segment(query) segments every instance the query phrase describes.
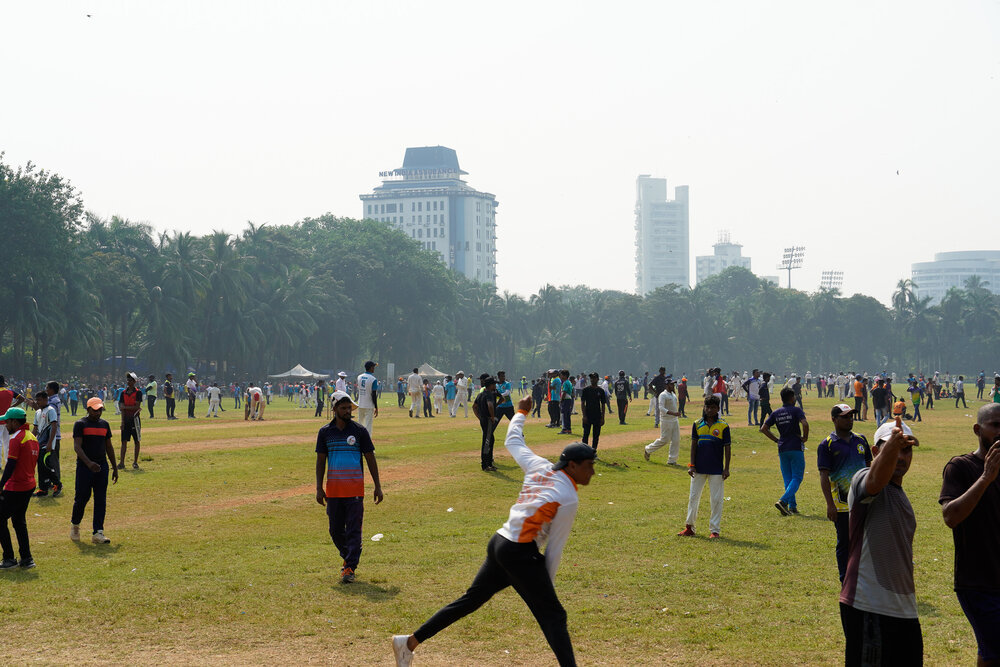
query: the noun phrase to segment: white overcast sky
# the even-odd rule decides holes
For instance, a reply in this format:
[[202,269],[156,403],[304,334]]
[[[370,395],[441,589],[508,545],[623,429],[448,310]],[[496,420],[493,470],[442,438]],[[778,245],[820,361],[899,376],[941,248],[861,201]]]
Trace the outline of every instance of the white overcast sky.
[[71,179],[93,212],[148,222],[159,230],[240,231],[247,222],[285,224],[324,213],[361,218],[359,195],[379,185],[378,171],[400,166],[406,146],[442,145],[456,149],[469,185],[497,195],[498,287],[528,295],[547,282],[634,291],[634,178],[648,173],[691,188],[691,281],[695,255],[709,254],[720,229],[729,230],[759,274],[773,274],[784,245],[806,245],[805,267],[793,274],[793,286],[814,291],[824,268],[845,271],[844,293],[862,292],[887,302],[898,278],[910,276],[910,264],[945,250],[1000,248],[996,195],[1000,174],[1000,10],[999,2],[373,2],[23,2],[0,0],[0,48],[3,58],[0,146],[9,165],[31,162]]

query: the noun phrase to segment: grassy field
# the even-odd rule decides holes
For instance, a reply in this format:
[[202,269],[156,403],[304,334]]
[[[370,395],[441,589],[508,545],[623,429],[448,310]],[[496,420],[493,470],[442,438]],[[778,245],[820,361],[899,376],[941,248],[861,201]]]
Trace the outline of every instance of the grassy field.
[[[479,471],[479,429],[474,419],[412,419],[386,394],[373,434],[386,501],[366,504],[364,549],[356,584],[338,584],[340,560],[330,540],[325,513],[314,499],[315,433],[324,421],[280,398],[272,403],[264,423],[247,423],[226,398],[223,419],[206,420],[201,402],[197,421],[144,420],[141,471],[126,470],[110,492],[106,532],[113,542],[102,547],[68,540],[74,470],[69,417],[65,417],[62,465],[66,496],[32,501],[27,515],[37,569],[0,573],[0,614],[5,664],[266,664],[393,665],[389,635],[413,631],[427,616],[463,592],[481,563],[489,536],[502,524],[521,484],[520,470],[502,448],[503,425],[498,433],[498,473]],[[782,517],[772,505],[783,492],[775,446],[745,425],[746,402],[732,404],[733,454],[720,541],[707,541],[708,493],[703,496],[698,538],[680,538],[689,486],[685,468],[666,466],[666,449],[644,462],[641,446],[656,436],[641,400],[625,427],[609,416],[593,482],[580,490],[580,510],[556,580],[580,665],[749,664],[843,664],[833,526],[827,521],[815,465],[815,444],[830,429],[829,408],[837,401],[812,397],[804,404],[813,429],[797,517]],[[971,427],[978,402],[963,410],[944,400],[914,428],[921,442],[904,485],[916,511],[915,574],[927,665],[975,664],[975,640],[952,591],[952,540],[937,503],[942,468],[949,457],[976,448]],[[509,590],[419,648],[415,665],[544,665],[555,661],[521,598]],[[531,419],[525,439],[539,454],[554,457],[569,440]],[[870,420],[856,429],[871,437],[875,424]],[[89,507],[82,526],[89,533]]]

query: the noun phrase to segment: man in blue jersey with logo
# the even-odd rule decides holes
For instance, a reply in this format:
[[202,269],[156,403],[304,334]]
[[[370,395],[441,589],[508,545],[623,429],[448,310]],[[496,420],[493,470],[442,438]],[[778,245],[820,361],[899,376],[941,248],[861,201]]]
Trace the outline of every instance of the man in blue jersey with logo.
[[828,519],[835,524],[837,538],[835,551],[840,581],[843,582],[848,560],[849,534],[849,515],[848,498],[851,480],[856,473],[870,464],[872,457],[870,446],[865,436],[852,432],[854,421],[854,409],[846,404],[838,404],[831,409],[834,431],[820,442],[817,451],[817,464],[819,471],[821,490],[826,500],[826,514]]
[[728,424],[718,418],[721,402],[718,396],[710,395],[705,398],[703,418],[692,425],[692,440],[688,473],[691,478],[686,524],[684,529],[677,535],[692,537],[696,535],[694,530],[701,496],[705,483],[709,482],[711,514],[709,525],[710,533],[708,538],[713,539],[720,537],[721,520],[724,496],[724,480],[730,476],[731,438]]
[[[770,414],[759,429],[761,433],[778,445],[779,461],[784,484],[784,493],[774,505],[783,516],[799,513],[797,508],[796,493],[803,479],[805,470],[804,445],[808,438],[809,425],[803,410],[795,405],[797,395],[794,389],[786,388],[781,390],[780,395],[782,406]],[[779,434],[777,437],[771,433],[772,426],[777,426]]]
[[373,444],[368,431],[352,419],[352,410],[358,406],[345,392],[335,391],[332,396],[334,419],[318,431],[316,450],[316,501],[326,506],[330,535],[342,558],[341,583],[352,583],[355,579],[355,572],[361,555],[364,485],[362,458],[365,460],[374,483],[373,501],[378,505],[383,498]]

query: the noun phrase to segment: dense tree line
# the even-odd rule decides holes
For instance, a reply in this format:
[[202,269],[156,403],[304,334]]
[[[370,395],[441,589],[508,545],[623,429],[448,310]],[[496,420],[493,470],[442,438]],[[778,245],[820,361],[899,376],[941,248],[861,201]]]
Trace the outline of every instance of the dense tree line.
[[116,217],[104,220],[86,211],[79,193],[65,179],[30,165],[16,169],[5,164],[0,153],[0,232],[7,241],[4,280],[0,281],[0,366],[13,376],[34,378],[118,375],[133,356],[152,372],[193,370],[222,379],[244,379],[282,371],[298,362],[315,369],[358,368],[365,358],[395,363],[400,371],[426,361],[445,370],[499,370],[531,375],[549,366],[639,372],[664,364],[673,370],[691,372],[710,364],[733,370],[755,366],[776,371],[881,370],[924,372],[991,368],[999,342],[1000,301],[975,277],[935,306],[914,297],[912,281],[900,280],[890,308],[863,294],[844,298],[836,289],[808,293],[780,288],[736,267],[687,290],[670,285],[642,297],[618,291],[546,285],[528,299],[456,276],[413,240],[384,223],[326,215],[283,226],[249,224],[241,234],[155,233],[150,225]]

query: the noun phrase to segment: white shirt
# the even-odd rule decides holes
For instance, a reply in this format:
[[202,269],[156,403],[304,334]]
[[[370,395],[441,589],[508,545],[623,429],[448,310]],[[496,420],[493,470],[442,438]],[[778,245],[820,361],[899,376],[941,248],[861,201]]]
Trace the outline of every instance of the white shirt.
[[407,379],[407,383],[409,394],[422,392],[423,385],[423,381],[420,375],[416,373],[411,373]]
[[260,400],[262,395],[261,389],[257,387],[250,387],[247,391],[249,398],[254,399]]
[[372,389],[376,383],[376,379],[372,374],[365,372],[357,376],[357,384],[359,396],[358,403],[359,408],[372,409],[375,407],[371,397]]
[[578,500],[576,485],[564,470],[554,471],[552,463],[532,452],[525,443],[522,432],[526,415],[518,411],[509,425],[505,441],[506,448],[525,473],[523,484],[517,502],[511,507],[508,520],[496,533],[516,544],[534,541],[541,548],[547,544],[544,555],[549,576],[554,581],[564,547],[577,512]]
[[760,396],[759,391],[762,381],[758,378],[751,378],[748,380],[749,384],[747,385],[748,393],[748,397],[754,400],[759,400]]
[[343,378],[338,378],[335,384],[335,391],[341,391],[347,394],[346,380]]
[[197,393],[198,387],[197,383],[194,379],[190,379],[184,384],[187,390],[192,393]]
[[211,402],[219,402],[221,399],[221,391],[219,387],[213,386],[207,389],[208,397]]
[[443,386],[439,384],[435,384],[432,390],[432,396],[436,399],[441,399],[445,396]]
[[679,407],[678,399],[675,393],[664,390],[659,394],[658,399],[661,423],[672,421],[678,421],[677,415],[668,414],[668,412],[679,412]]
[[456,380],[456,398],[463,401],[466,399],[468,386],[468,378],[463,377]]

